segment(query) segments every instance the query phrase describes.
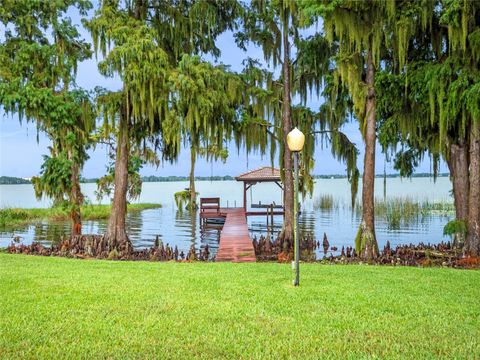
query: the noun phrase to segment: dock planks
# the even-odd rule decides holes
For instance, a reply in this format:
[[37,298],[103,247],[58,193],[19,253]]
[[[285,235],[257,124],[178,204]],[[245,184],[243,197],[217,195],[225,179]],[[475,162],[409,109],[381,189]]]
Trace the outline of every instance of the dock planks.
[[243,208],[233,208],[228,209],[222,209],[221,212],[226,214],[226,220],[221,232],[219,248],[216,257],[216,261],[243,262],[255,262],[256,260],[253,244],[249,235],[245,212]]

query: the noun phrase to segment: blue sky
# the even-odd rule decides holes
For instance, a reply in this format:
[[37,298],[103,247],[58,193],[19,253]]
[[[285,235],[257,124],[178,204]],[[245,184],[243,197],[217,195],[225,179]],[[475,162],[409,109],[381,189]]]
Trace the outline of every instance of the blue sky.
[[[5,114],[0,108],[0,176],[30,177],[38,174],[42,163],[42,156],[48,153],[49,140],[42,134],[38,134],[34,124],[20,123],[17,115]],[[269,156],[252,153],[247,155],[243,150],[238,151],[235,146],[231,145],[226,163],[209,163],[202,159],[197,160],[196,175],[200,176],[221,175],[235,175],[257,167],[270,164]],[[234,41],[232,33],[225,33],[218,38],[218,46],[222,53],[218,61],[231,66],[233,71],[240,71],[242,67],[242,61],[247,57],[263,60],[262,50],[251,45],[246,53],[238,49]],[[105,78],[98,73],[96,60],[93,58],[78,65],[77,84],[86,89],[92,89],[96,86],[100,85],[107,88],[116,89],[122,87],[119,79]],[[173,175],[183,176],[188,174],[190,164],[189,151],[182,151],[176,163],[162,163],[159,167],[145,166],[141,171],[142,175],[168,176]],[[313,174],[345,174],[345,165],[332,158],[329,147],[323,147],[318,144],[314,155],[315,165]],[[83,171],[83,176],[89,178],[102,176],[105,172],[108,156],[106,149],[99,145],[95,150],[89,152],[90,158],[85,165]],[[343,129],[352,142],[356,143],[361,153],[359,157],[359,169],[363,167],[363,142],[358,128],[358,124],[354,122]],[[385,165],[387,173],[395,173],[391,163],[386,163],[377,145],[376,173],[382,173]],[[86,40],[92,40],[89,35],[80,24],[78,14],[72,12],[70,15],[75,23],[79,24],[79,29]],[[418,172],[430,172],[431,164],[427,158],[418,168]],[[312,99],[308,105],[316,111],[321,103],[320,99]],[[442,163],[440,171],[447,172],[446,166]]]

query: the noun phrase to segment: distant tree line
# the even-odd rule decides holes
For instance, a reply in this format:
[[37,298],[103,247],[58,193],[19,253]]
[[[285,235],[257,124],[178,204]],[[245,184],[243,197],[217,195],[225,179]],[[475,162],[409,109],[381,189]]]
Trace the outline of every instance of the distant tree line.
[[[141,177],[141,182],[167,182],[190,181],[190,176],[155,176],[151,175]],[[22,178],[5,176],[0,176],[0,185],[19,184],[31,184],[31,181]],[[230,181],[235,180],[235,177],[228,175],[223,176],[195,176],[195,181]],[[343,174],[331,174],[329,175],[312,175],[312,178],[317,179],[344,179],[348,177]],[[415,173],[410,177],[417,178],[432,178],[432,173]],[[97,183],[100,178],[84,178],[80,178],[80,183]],[[385,175],[381,174],[377,174],[376,177],[379,178],[385,177],[390,178],[398,178],[402,176],[399,174],[389,174]],[[448,177],[449,173],[439,173],[437,177]]]
[[[189,181],[191,177],[185,176],[168,176],[164,177],[158,176],[144,176],[146,177],[142,177],[142,181],[145,182],[166,182],[185,181]],[[225,176],[197,176],[196,175],[195,180],[202,181],[223,181],[234,180],[234,177],[227,175]]]
[[[343,174],[333,174],[329,175],[313,175],[312,177],[316,179],[342,179],[347,178],[347,175]],[[397,174],[376,174],[375,177],[378,178],[401,178],[401,177],[405,178],[405,176],[403,176],[399,173],[395,173]],[[432,178],[432,174],[430,173],[414,173],[408,178]],[[438,177],[447,177],[450,175],[447,173],[440,173],[435,176]]]
[[[186,181],[190,181],[190,176],[156,176],[150,175],[152,176],[145,176],[141,177],[141,182],[169,182]],[[226,176],[196,176],[194,180],[203,181],[221,181],[234,180],[234,177],[228,175]],[[97,178],[83,178],[79,181],[82,183],[98,183],[99,179]]]
[[28,180],[21,178],[5,176],[0,176],[0,185],[9,184],[29,184],[32,183]]

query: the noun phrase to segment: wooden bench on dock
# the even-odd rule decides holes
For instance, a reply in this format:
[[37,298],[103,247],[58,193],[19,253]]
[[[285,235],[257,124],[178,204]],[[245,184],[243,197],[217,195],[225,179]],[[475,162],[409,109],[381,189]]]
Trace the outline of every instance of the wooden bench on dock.
[[221,213],[220,208],[220,198],[216,197],[214,198],[200,198],[200,215],[199,213],[201,223],[203,224],[206,220],[210,218],[212,219],[226,217]]

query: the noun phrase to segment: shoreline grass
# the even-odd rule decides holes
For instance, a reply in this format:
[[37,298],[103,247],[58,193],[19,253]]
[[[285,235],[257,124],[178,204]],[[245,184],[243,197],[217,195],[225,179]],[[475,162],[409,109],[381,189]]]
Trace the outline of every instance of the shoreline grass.
[[315,210],[328,211],[332,210],[340,208],[339,207],[339,203],[338,199],[335,199],[333,195],[329,194],[321,194],[315,198],[313,203],[313,207]]
[[[446,216],[450,215],[454,215],[455,210],[453,202],[441,201],[422,200],[406,196],[407,197],[388,197],[385,199],[375,198],[375,216],[380,219],[385,219],[390,230],[398,230],[420,221],[425,217],[432,215]],[[354,212],[361,213],[362,209],[361,201],[357,200]]]
[[480,357],[480,271],[437,268],[387,267],[348,265],[325,266],[317,264],[302,264],[301,286],[295,289],[291,284],[292,272],[288,264],[265,263],[247,264],[217,263],[166,263],[101,261],[0,254],[0,353],[6,358],[251,358],[474,358]]
[[[61,207],[56,207],[52,208],[32,208],[28,209],[18,208],[8,208],[0,209],[0,227],[2,228],[47,220],[50,221],[66,221],[71,219],[67,210]],[[88,204],[81,207],[82,220],[93,220],[108,219],[111,211],[111,205],[98,205]],[[140,211],[148,209],[160,208],[162,204],[146,203],[140,203],[138,204],[128,204],[127,211],[132,212]]]

